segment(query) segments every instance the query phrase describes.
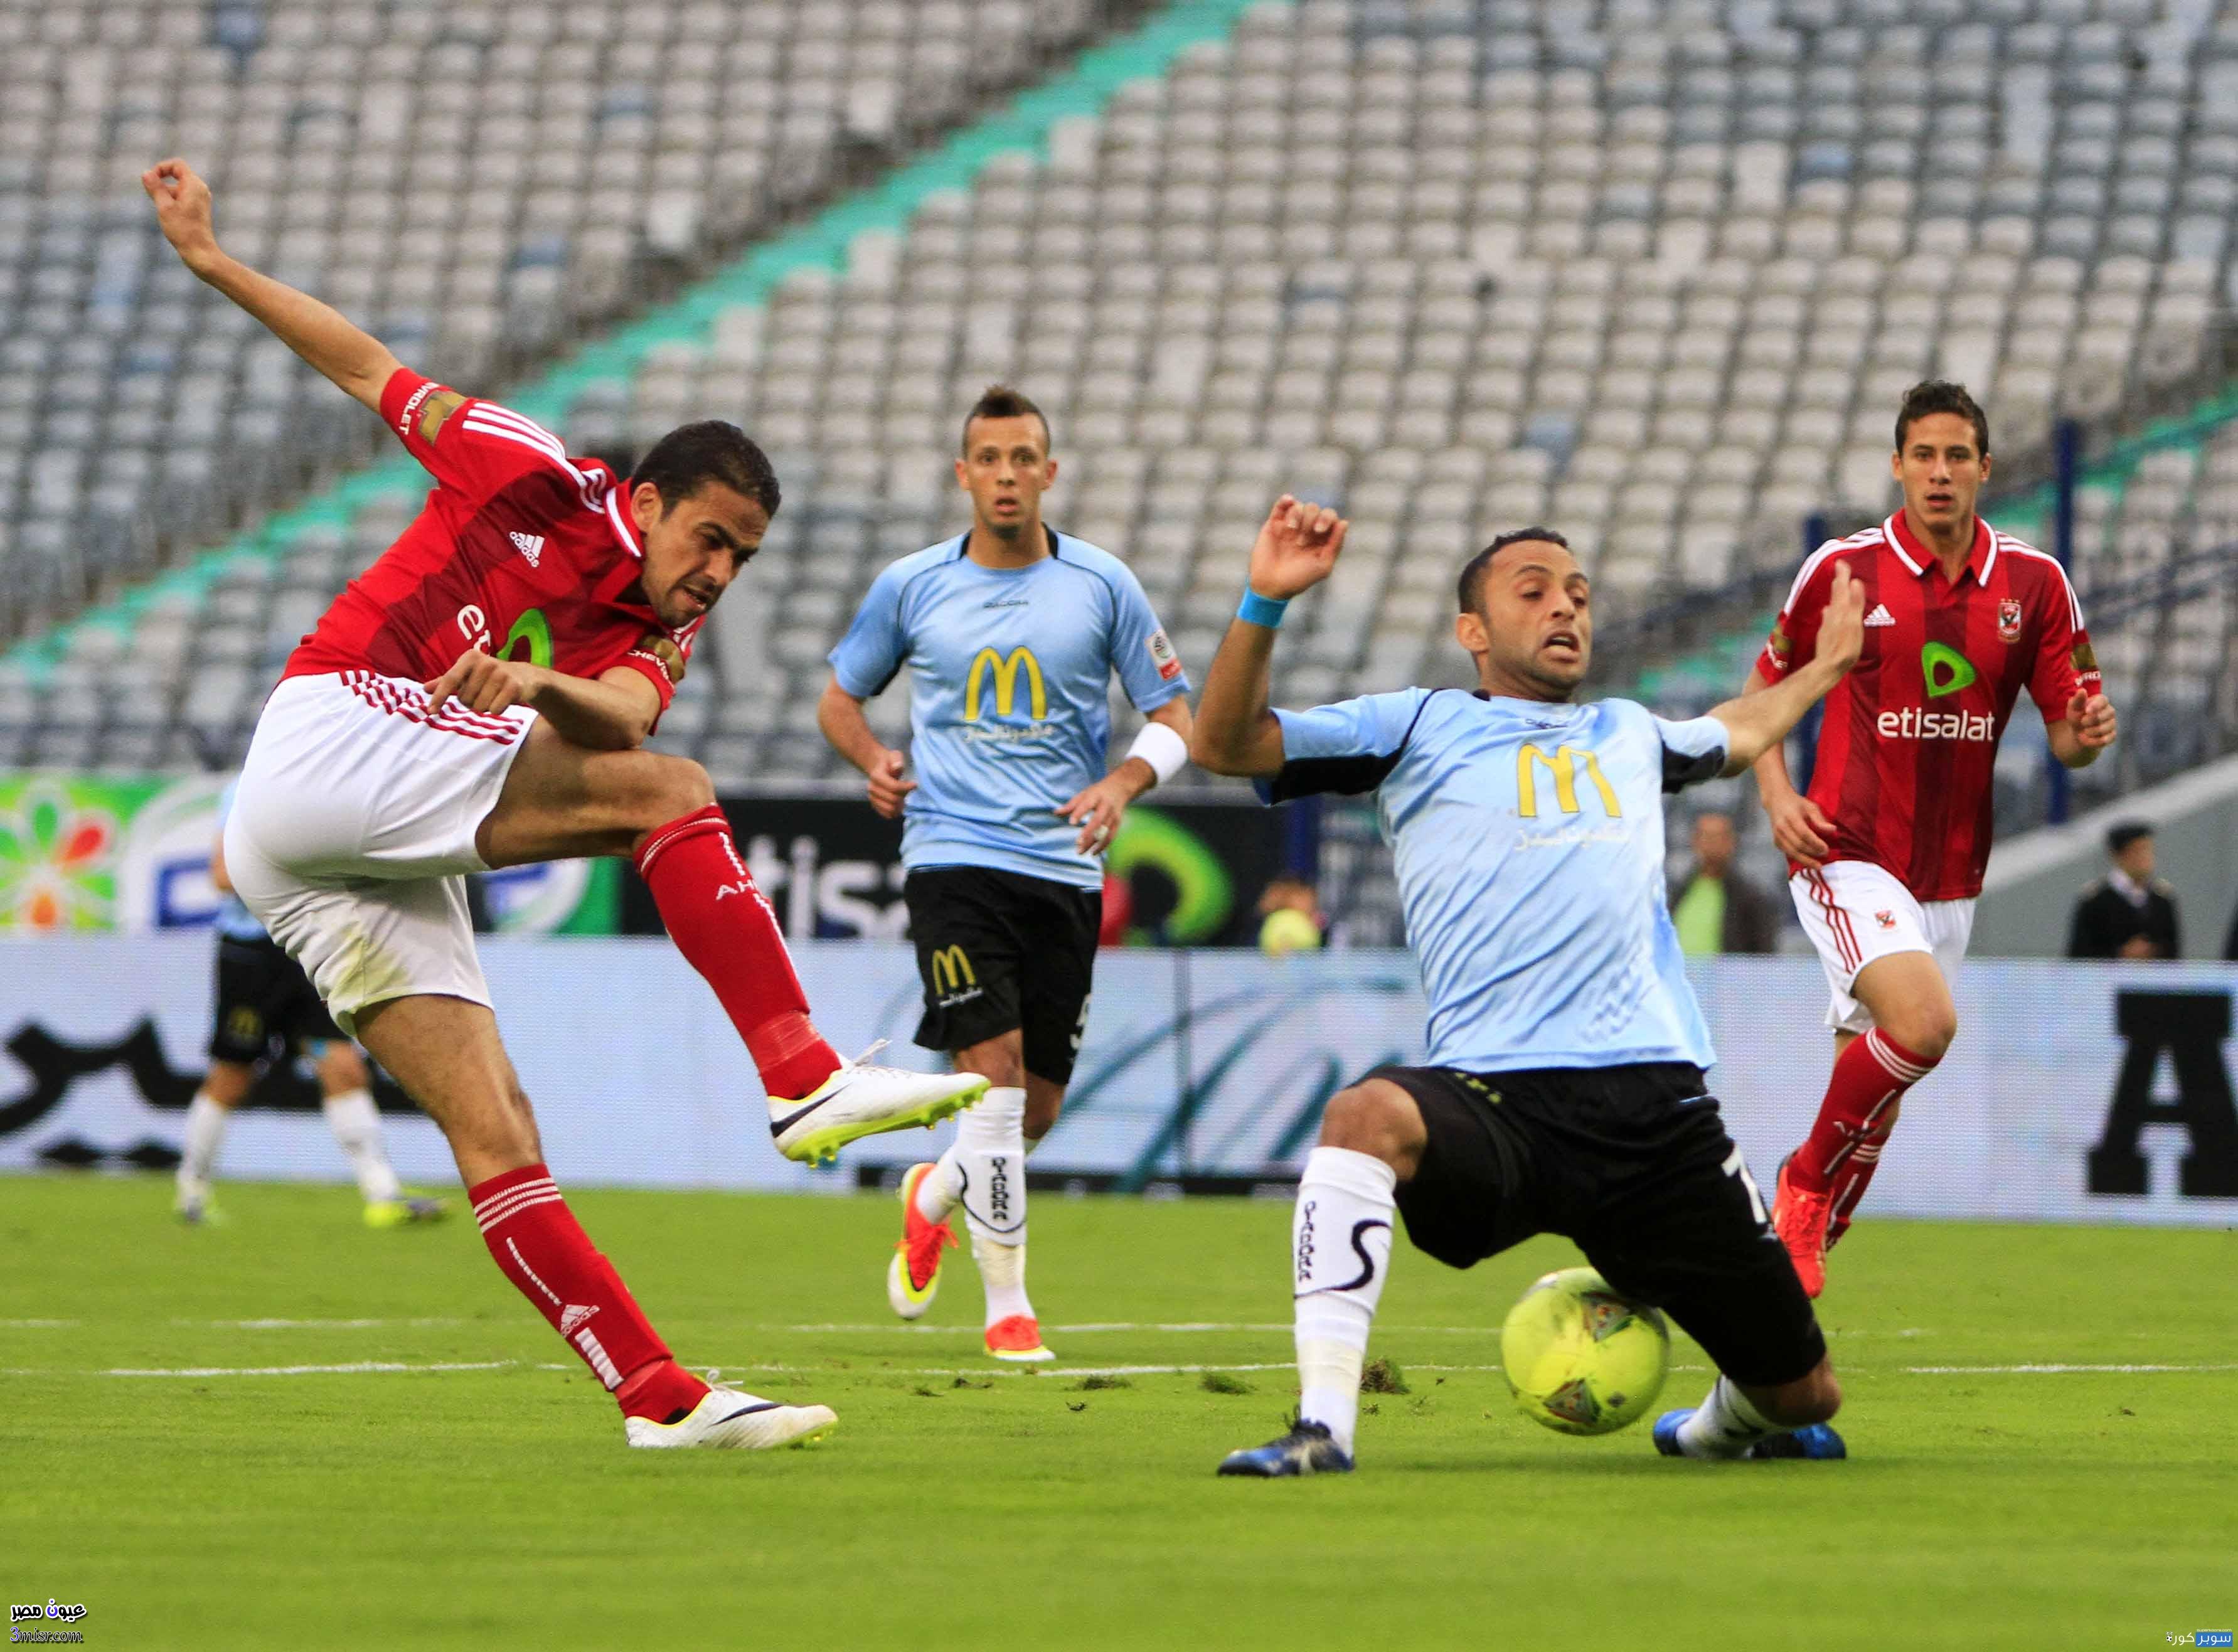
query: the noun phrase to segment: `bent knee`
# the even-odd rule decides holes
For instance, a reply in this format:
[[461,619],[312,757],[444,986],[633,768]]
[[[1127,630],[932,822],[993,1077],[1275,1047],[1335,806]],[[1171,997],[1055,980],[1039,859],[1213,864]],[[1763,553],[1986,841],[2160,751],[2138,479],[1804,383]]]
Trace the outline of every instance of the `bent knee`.
[[1369,1082],[1342,1090],[1331,1098],[1323,1114],[1319,1144],[1365,1153],[1410,1173],[1427,1138],[1419,1109],[1406,1091],[1387,1082]]
[[641,790],[639,830],[649,831],[711,806],[717,800],[711,777],[701,765],[691,760],[655,753],[646,753],[648,766]]
[[1958,1025],[1955,1007],[1947,1004],[1937,1007],[1924,1008],[1899,1018],[1888,1031],[1888,1036],[1927,1064],[1939,1063],[1955,1040]]
[[1778,1389],[1774,1403],[1765,1409],[1768,1420],[1791,1430],[1831,1421],[1839,1410],[1843,1398],[1840,1385],[1829,1363],[1823,1363],[1805,1377]]

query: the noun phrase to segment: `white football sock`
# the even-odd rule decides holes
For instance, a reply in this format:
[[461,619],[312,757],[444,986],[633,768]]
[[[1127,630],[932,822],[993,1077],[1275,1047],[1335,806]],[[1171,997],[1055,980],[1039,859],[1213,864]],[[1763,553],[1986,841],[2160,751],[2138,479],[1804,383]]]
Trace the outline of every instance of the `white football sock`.
[[960,1137],[936,1160],[932,1171],[920,1182],[915,1198],[917,1211],[925,1221],[935,1223],[944,1222],[957,1205],[963,1182],[958,1166]]
[[218,1105],[205,1089],[194,1095],[186,1116],[182,1156],[176,1174],[177,1191],[182,1197],[197,1198],[207,1197],[215,1164],[229,1117],[229,1110]]
[[984,1324],[990,1327],[1015,1316],[1035,1317],[1025,1289],[1026,1249],[1023,1241],[1011,1244],[973,1233],[971,1242],[972,1255],[981,1276],[985,1298]]
[[1299,1188],[1292,1231],[1295,1342],[1301,1390],[1300,1418],[1326,1424],[1338,1445],[1349,1455],[1354,1446],[1361,1370],[1372,1324],[1388,1269],[1395,1204],[1396,1171],[1377,1158],[1346,1149],[1318,1145],[1309,1153]]
[[364,1199],[370,1204],[393,1201],[401,1198],[401,1186],[387,1157],[384,1138],[371,1091],[361,1088],[325,1098],[322,1108],[334,1138],[349,1158]]
[[1684,1455],[1705,1458],[1738,1458],[1759,1440],[1786,1430],[1764,1418],[1729,1378],[1720,1376],[1695,1412],[1680,1424],[1676,1435]]
[[1023,1284],[1027,1233],[1027,1198],[1023,1131],[1025,1090],[1021,1086],[990,1087],[982,1101],[961,1116],[953,1155],[973,1257],[981,1274],[986,1294],[986,1324],[1015,1316],[1033,1314]]

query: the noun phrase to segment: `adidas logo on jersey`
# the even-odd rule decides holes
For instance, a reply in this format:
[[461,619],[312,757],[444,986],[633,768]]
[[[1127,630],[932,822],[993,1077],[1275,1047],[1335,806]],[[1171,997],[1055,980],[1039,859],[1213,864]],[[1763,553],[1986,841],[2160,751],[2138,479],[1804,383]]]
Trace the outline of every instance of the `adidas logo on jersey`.
[[1877,604],[1862,622],[1867,627],[1894,626],[1897,622],[1884,604]]
[[545,541],[544,537],[515,531],[509,534],[510,539],[533,568],[538,567]]

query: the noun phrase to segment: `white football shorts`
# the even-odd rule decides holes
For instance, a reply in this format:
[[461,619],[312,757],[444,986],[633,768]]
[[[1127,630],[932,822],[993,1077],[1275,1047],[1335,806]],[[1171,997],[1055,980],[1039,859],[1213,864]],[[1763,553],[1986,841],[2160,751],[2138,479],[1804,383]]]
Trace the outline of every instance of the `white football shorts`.
[[475,953],[462,874],[488,869],[475,847],[476,831],[493,809],[537,714],[525,707],[484,715],[452,702],[436,714],[419,682],[355,671],[283,679],[262,711],[224,832],[227,866],[240,897],[279,943],[303,965],[341,1031],[354,1037],[357,1011],[399,997],[435,993],[489,1005],[488,991]]
[[1793,873],[1789,886],[1804,928],[1817,952],[1832,992],[1826,1025],[1836,1030],[1862,1032],[1874,1026],[1871,1014],[1849,992],[1859,972],[1875,959],[1900,952],[1923,952],[1932,955],[1946,982],[1954,984],[1970,939],[1976,901],[1970,899],[1920,903],[1890,872],[1871,861],[1842,860]]

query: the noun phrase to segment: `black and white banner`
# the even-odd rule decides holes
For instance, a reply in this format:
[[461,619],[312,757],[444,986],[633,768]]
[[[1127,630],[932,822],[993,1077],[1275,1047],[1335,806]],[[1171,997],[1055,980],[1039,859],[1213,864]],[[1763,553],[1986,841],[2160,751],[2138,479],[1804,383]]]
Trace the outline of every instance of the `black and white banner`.
[[[2238,966],[1974,960],[1958,981],[1961,1032],[1943,1064],[1910,1098],[1870,1199],[1878,1214],[2221,1225],[2238,1224],[2238,1117],[2230,1076]],[[1100,956],[1087,1037],[1063,1120],[1034,1158],[1036,1174],[1129,1189],[1170,1182],[1236,1186],[1294,1175],[1329,1093],[1381,1061],[1420,1059],[1424,1008],[1412,959],[1400,952],[1342,951],[1274,959],[1247,952],[1111,949]],[[946,1138],[916,1132],[857,1144],[834,1172],[791,1165],[771,1150],[755,1073],[708,991],[663,939],[498,938],[483,951],[503,1030],[541,1124],[550,1164],[563,1183],[837,1191],[865,1171],[929,1156]],[[209,1033],[210,966],[208,937],[95,935],[0,941],[0,1169],[162,1167],[173,1161]],[[1823,977],[1808,958],[1741,958],[1698,963],[1695,978],[1722,1059],[1711,1082],[1761,1182],[1808,1128],[1831,1059]],[[930,1067],[937,1058],[910,1045],[919,993],[910,954],[893,943],[803,941],[795,954],[820,1025],[848,1051],[888,1037],[887,1058]],[[229,1132],[221,1173],[233,1178],[344,1178],[306,1075],[275,1074]],[[391,1091],[383,1098],[395,1159],[408,1179],[440,1185],[453,1178],[440,1136]]]

